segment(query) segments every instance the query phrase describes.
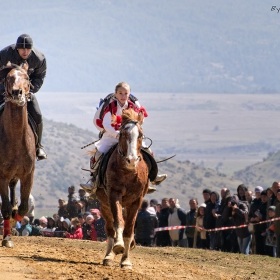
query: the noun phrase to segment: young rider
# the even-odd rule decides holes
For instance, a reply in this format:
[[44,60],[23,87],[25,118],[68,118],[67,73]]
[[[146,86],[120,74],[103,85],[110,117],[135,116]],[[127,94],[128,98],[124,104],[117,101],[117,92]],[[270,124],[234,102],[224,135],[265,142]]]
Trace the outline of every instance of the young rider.
[[[105,132],[100,140],[94,144],[95,146],[95,153],[91,160],[90,164],[91,168],[91,173],[90,184],[79,184],[85,191],[95,194],[96,188],[96,179],[101,155],[106,154],[113,145],[118,143],[119,135],[120,131],[119,131],[117,126],[112,127],[111,122],[113,113],[117,117],[122,115],[122,111],[125,109],[130,108],[137,110],[137,106],[129,100],[130,92],[130,87],[126,82],[121,82],[116,85],[115,92],[109,104],[104,110],[103,116],[99,119],[96,120],[97,125],[104,128]],[[165,173],[161,175],[157,175],[156,179],[151,183],[154,185],[158,185],[165,180],[167,176]],[[155,187],[150,190],[154,191]]]

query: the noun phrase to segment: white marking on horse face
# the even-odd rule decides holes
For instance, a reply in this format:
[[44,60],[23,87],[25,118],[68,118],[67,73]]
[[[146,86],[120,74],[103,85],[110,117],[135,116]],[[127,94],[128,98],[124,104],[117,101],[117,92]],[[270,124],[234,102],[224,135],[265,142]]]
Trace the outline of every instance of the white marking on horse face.
[[138,127],[134,124],[130,124],[130,126],[128,130],[129,135],[130,133],[130,138],[131,142],[127,141],[127,148],[128,146],[127,155],[127,159],[129,160],[128,167],[135,168],[139,160],[138,158],[137,149],[137,145],[139,133]]
[[19,89],[21,84],[20,81],[20,76],[21,72],[19,70],[15,70],[15,81],[13,87],[14,90],[18,90]]

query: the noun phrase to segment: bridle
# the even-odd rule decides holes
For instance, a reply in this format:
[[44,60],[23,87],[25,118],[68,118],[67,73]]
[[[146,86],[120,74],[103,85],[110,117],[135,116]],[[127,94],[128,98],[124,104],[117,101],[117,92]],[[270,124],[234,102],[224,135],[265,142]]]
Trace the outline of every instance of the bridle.
[[[9,91],[9,87],[8,83],[9,81],[7,78],[7,76],[4,80],[4,82],[5,92],[3,93],[5,102],[10,102],[15,103],[19,106],[24,106],[28,100],[29,102],[31,97],[30,88],[33,87],[30,80],[28,75],[26,73],[26,77],[23,78],[28,81],[28,88],[27,92],[23,92],[23,90],[24,89],[20,88],[16,90],[12,89],[10,93]],[[23,94],[24,96],[23,102],[19,102],[17,98],[16,100],[16,97],[21,98]],[[22,71],[21,69],[17,69],[17,70]],[[13,70],[12,68],[11,72]]]

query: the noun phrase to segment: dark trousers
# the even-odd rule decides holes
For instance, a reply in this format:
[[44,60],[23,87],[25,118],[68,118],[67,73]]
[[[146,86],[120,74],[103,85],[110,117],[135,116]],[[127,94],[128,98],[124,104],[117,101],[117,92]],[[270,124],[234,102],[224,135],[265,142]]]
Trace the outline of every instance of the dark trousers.
[[255,234],[256,250],[256,254],[263,255],[265,255],[265,236],[263,236],[262,237],[261,232],[257,232],[253,233]]
[[188,246],[189,248],[193,248],[193,246],[194,238],[192,237],[187,237],[188,242]]
[[143,239],[136,239],[136,244],[138,244],[142,246],[151,247],[153,246],[153,240],[155,239],[151,238],[147,238]]
[[[37,99],[35,95],[33,94],[30,101],[27,102],[27,108],[28,112],[37,124],[38,124],[42,123],[43,119],[42,120],[42,115]],[[1,93],[0,96],[0,104],[4,103],[4,97]]]

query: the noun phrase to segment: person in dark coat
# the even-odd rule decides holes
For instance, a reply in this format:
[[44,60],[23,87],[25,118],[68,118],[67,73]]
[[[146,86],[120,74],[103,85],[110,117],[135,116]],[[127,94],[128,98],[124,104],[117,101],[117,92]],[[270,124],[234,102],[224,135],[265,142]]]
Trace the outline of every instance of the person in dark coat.
[[[47,155],[41,143],[42,139],[43,125],[43,120],[40,108],[36,98],[35,93],[38,92],[43,84],[44,79],[46,75],[47,66],[46,63],[46,59],[43,53],[33,47],[33,41],[31,37],[27,34],[23,34],[18,37],[16,44],[9,45],[0,51],[0,68],[6,66],[8,62],[10,62],[17,65],[21,65],[22,63],[27,62],[29,67],[28,70],[28,74],[33,87],[30,88],[31,96],[31,100],[27,104],[27,108],[28,112],[36,123],[37,125],[37,129],[38,141],[36,149],[37,160],[42,160],[47,158]],[[5,88],[2,79],[0,86],[0,104],[5,102],[3,93],[5,92]]]
[[154,229],[158,227],[158,221],[156,215],[149,212],[147,210],[149,203],[147,200],[143,200],[142,203],[141,208],[138,213],[136,218],[135,227],[135,237],[136,243],[142,246],[152,247],[153,246],[154,234]]
[[[280,258],[280,220],[276,220],[274,223],[275,227],[274,226],[276,236],[277,246],[277,258]],[[280,216],[280,189],[278,189],[275,201],[276,207],[275,214],[275,218],[279,218]]]
[[[217,192],[213,191],[210,196],[210,201],[207,202],[206,205],[205,213],[204,218],[204,225],[205,229],[214,229],[216,226],[216,222],[219,214],[218,213],[220,205],[219,195]],[[216,233],[217,232],[213,231],[209,233],[210,241],[210,249],[216,249]]]
[[188,246],[189,248],[193,248],[194,238],[196,222],[196,218],[198,207],[198,203],[196,198],[193,198],[189,200],[190,209],[186,214],[186,226],[195,226],[193,227],[186,227],[186,230],[185,230],[188,242]]
[[246,201],[246,197],[245,195],[248,189],[248,187],[244,184],[240,184],[237,188],[237,195],[240,202],[244,202]]
[[259,186],[258,185],[255,189],[255,198],[252,202],[249,213],[249,221],[254,224],[254,236],[255,250],[256,248],[255,253],[257,254],[264,255],[265,253],[265,239],[262,235],[266,228],[266,224],[257,224],[260,222],[266,220],[266,201],[262,201],[261,195],[266,196],[266,191],[264,194],[263,189],[263,188]]
[[[162,208],[158,216],[158,219],[159,227],[168,227],[169,206],[169,203],[168,198],[163,198],[161,204]],[[168,230],[164,231],[160,231],[156,233],[156,246],[164,247],[169,246],[171,246],[171,242],[169,232]]]
[[[227,222],[227,219],[233,219],[234,225],[237,226],[245,225],[247,220],[248,212],[248,208],[246,204],[242,202],[240,202],[238,197],[237,195],[233,195],[231,199],[228,203],[228,206],[224,209],[223,214],[223,220]],[[235,229],[236,235],[237,235],[240,252],[244,254],[249,254],[250,245],[252,236],[251,235],[249,231],[247,226],[246,226],[239,228]]]
[[78,197],[76,193],[75,192],[75,188],[74,186],[70,186],[68,189],[68,195],[67,212],[67,218],[70,219],[75,218],[73,217],[78,217],[78,210],[75,206],[75,201],[76,203],[78,201]]

